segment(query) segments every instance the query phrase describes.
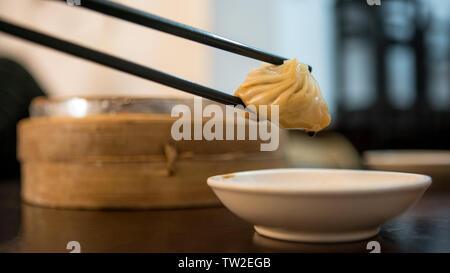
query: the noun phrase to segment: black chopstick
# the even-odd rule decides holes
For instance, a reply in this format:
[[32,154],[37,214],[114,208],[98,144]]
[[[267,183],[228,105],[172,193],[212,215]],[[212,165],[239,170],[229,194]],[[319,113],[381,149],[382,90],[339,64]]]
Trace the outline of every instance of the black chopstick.
[[129,61],[88,48],[41,33],[24,28],[4,21],[0,17],[0,31],[4,32],[17,37],[42,45],[100,64],[143,78],[168,86],[221,103],[234,106],[241,105],[245,106],[240,98],[191,82],[151,68],[146,67]]
[[[261,50],[254,47],[237,42],[206,31],[205,31],[170,20],[148,13],[110,1],[104,0],[81,0],[79,6],[118,18],[144,26],[187,39],[224,50],[230,52],[237,54],[277,65],[281,65],[287,58],[281,57]],[[311,73],[312,67],[308,66]],[[67,0],[58,0],[65,2]]]

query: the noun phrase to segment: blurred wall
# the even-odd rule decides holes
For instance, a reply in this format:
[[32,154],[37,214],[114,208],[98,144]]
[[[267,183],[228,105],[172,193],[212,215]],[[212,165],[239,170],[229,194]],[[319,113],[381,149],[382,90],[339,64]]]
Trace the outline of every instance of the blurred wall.
[[[0,16],[7,20],[93,48],[206,85],[210,85],[209,55],[211,50],[202,45],[106,16],[83,9],[72,7],[58,2],[42,0],[0,0]],[[141,95],[158,94],[181,96],[186,95],[170,88],[70,56],[8,36],[0,32],[0,55],[14,57],[27,66],[50,95],[113,94]],[[120,0],[116,2],[127,5],[202,29],[210,29],[209,11],[211,3],[207,0],[178,1],[174,0]]]

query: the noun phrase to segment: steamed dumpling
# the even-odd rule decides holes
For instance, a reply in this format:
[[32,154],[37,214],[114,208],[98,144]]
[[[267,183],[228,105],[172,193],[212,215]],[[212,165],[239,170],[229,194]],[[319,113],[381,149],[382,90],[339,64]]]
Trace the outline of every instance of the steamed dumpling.
[[[257,107],[261,105],[268,105],[269,110],[271,105],[279,105],[279,125],[283,128],[301,128],[309,131],[316,132],[326,127],[330,124],[330,117],[327,105],[321,93],[319,86],[314,78],[310,73],[307,65],[300,63],[295,59],[285,61],[283,65],[275,65],[264,63],[258,68],[252,70],[248,75],[245,81],[236,91],[234,95],[241,98],[246,105],[253,105]],[[268,118],[271,118],[269,113]]]

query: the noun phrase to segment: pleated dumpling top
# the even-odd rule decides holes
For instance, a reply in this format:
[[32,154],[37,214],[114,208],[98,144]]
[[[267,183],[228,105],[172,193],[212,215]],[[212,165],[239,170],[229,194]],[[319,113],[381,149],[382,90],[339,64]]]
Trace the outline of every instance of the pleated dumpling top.
[[[300,63],[295,59],[285,61],[283,65],[276,65],[264,63],[258,68],[251,70],[243,84],[237,89],[234,95],[241,98],[246,106],[252,105],[256,106],[258,111],[260,105],[267,105],[269,110],[271,105],[279,105],[279,126],[286,129],[293,128],[300,128],[310,132],[316,132],[321,130],[329,125],[331,120],[328,111],[328,107],[322,95],[318,84],[309,71],[307,65]],[[267,114],[270,120],[271,115]]]

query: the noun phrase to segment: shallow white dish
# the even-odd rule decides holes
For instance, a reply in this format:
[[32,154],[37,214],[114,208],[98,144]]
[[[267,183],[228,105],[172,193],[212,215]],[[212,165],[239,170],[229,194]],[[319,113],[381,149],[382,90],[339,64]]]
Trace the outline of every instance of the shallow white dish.
[[226,207],[238,216],[254,225],[255,231],[262,235],[273,238],[292,241],[315,242],[337,242],[359,240],[371,237],[377,234],[380,225],[389,219],[402,213],[418,201],[431,182],[431,178],[427,176],[414,174],[389,172],[349,170],[317,169],[274,169],[243,172],[215,176],[208,178],[208,184]]
[[436,178],[446,177],[450,176],[450,150],[370,150],[363,153],[363,161],[364,165],[371,169],[377,170],[392,171],[410,172],[426,174]]

